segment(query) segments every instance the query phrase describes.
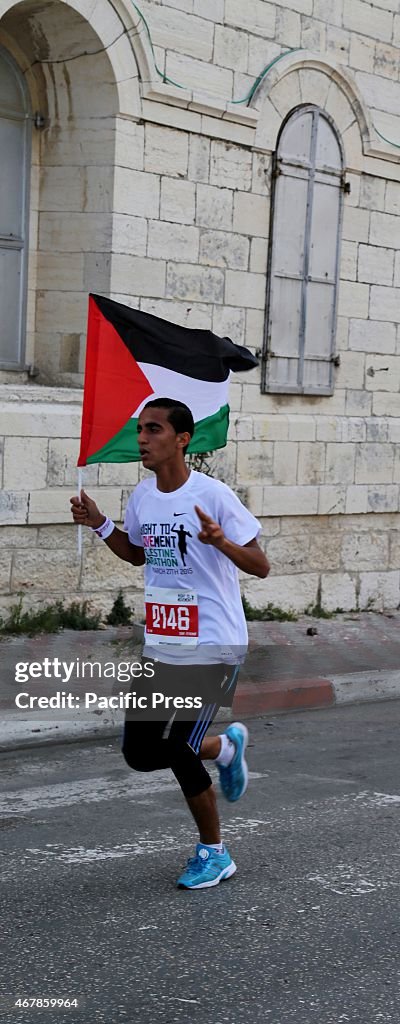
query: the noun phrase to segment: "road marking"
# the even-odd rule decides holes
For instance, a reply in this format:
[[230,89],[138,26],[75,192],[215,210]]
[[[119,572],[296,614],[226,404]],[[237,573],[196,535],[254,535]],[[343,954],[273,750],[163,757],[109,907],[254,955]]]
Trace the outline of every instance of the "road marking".
[[378,891],[394,887],[398,888],[397,876],[387,880],[380,877],[368,877],[368,868],[356,867],[350,864],[341,863],[327,873],[318,873],[307,876],[306,881],[317,884],[321,888],[339,896],[354,897],[367,896]]
[[364,896],[376,891],[379,888],[386,888],[388,883],[375,884],[362,877],[357,877],[356,873],[350,867],[335,874],[333,872],[331,876],[318,874],[308,876],[306,881],[316,883],[325,889],[340,896]]
[[172,996],[168,998],[171,1000],[178,1001],[186,1003],[194,1004],[198,1004],[200,1000],[196,999],[191,999],[180,997]]
[[[22,863],[27,862],[31,864],[36,863],[38,867],[52,863],[74,865],[82,865],[105,861],[163,854],[170,851],[181,851],[183,861],[187,855],[188,841],[186,823],[182,823],[178,828],[168,833],[164,831],[155,835],[153,830],[147,830],[136,836],[135,841],[111,846],[99,844],[93,847],[77,846],[69,846],[59,843],[48,843],[43,847],[30,847],[20,851],[10,851],[7,855],[7,862],[1,865],[0,878],[4,880]],[[265,835],[265,830],[271,826],[271,822],[267,820],[242,817],[237,816],[224,824],[224,835],[235,839],[235,843],[242,839],[247,839],[249,835]]]
[[[72,846],[62,843],[47,843],[41,846],[10,850],[1,862],[1,880],[13,877],[25,866],[29,872],[49,868],[52,864],[59,869],[60,865],[80,866],[120,859],[130,859],[142,856],[168,856],[179,851],[183,859],[187,856],[188,838],[186,822],[172,824],[168,831],[153,827],[135,835],[133,841],[113,845],[97,843],[87,847],[83,844]],[[8,817],[14,812],[16,822],[29,811],[37,811],[45,807],[57,808],[80,802],[99,802],[122,797],[134,805],[139,795],[174,790],[179,793],[176,780],[168,781],[168,772],[153,773],[153,779],[140,780],[133,775],[117,780],[106,777],[5,793],[0,807],[6,805]],[[254,836],[269,841],[285,819],[286,826],[299,827],[299,823],[314,821],[316,811],[320,819],[341,817],[342,822],[358,808],[370,816],[371,808],[385,806],[398,807],[400,803],[400,795],[361,791],[320,800],[308,800],[297,806],[281,806],[279,810],[261,818],[236,814],[224,822],[224,837],[237,843]],[[396,881],[384,881],[369,872],[368,866],[339,863],[328,872],[318,871],[298,880],[340,896],[361,897],[398,884],[396,875]],[[313,905],[318,897],[315,892]],[[259,779],[264,776],[254,773]]]
[[295,779],[306,779],[320,783],[329,783],[331,782],[354,786],[354,779],[331,776],[323,776],[300,772],[293,772],[295,773],[288,774],[274,773],[279,775],[280,779],[284,781],[291,781]]
[[28,788],[21,790],[4,792],[0,800],[0,814],[24,814],[46,808],[59,808],[73,805],[79,803],[96,803],[123,798],[134,799],[136,795],[144,795],[177,788],[176,783],[173,779],[172,773],[154,772],[151,777],[138,781],[133,775],[117,780],[105,777],[93,779],[88,779]]
[[[145,778],[133,773],[117,780],[107,777],[72,781],[64,783],[58,783],[15,790],[4,791],[0,799],[0,816],[23,815],[47,808],[55,809],[81,803],[99,803],[105,801],[120,799],[127,799],[131,802],[135,802],[136,798],[163,792],[178,790],[178,785],[170,770],[153,772]],[[249,772],[249,780],[257,780],[266,776],[260,773]]]
[[370,793],[367,791],[359,794],[357,799],[364,802],[366,805],[371,806],[382,807],[400,804],[400,795],[394,794],[388,794],[377,792]]

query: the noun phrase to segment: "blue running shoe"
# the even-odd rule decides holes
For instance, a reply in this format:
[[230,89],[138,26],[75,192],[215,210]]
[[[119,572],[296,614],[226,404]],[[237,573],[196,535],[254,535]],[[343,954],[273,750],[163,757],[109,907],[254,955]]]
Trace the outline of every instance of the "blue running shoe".
[[241,723],[233,723],[224,731],[227,736],[235,746],[235,752],[232,761],[228,767],[224,767],[217,764],[219,774],[221,790],[226,799],[231,802],[235,802],[243,795],[247,788],[248,782],[248,769],[245,757],[245,752],[248,741],[248,731],[245,725]]
[[225,847],[222,854],[201,843],[198,843],[196,847],[196,856],[189,859],[185,870],[177,881],[177,886],[181,888],[190,889],[198,889],[215,886],[220,882],[232,876],[237,871],[236,866]]

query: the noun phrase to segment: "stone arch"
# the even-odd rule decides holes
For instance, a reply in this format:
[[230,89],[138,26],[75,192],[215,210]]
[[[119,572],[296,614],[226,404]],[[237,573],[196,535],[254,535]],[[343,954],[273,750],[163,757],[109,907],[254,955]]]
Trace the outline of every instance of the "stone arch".
[[13,56],[24,76],[30,94],[32,114],[32,151],[28,289],[25,364],[33,368],[39,382],[75,385],[81,384],[84,362],[87,291],[111,291],[117,153],[129,146],[128,167],[138,167],[136,129],[140,114],[139,63],[144,74],[151,75],[137,15],[128,19],[128,5],[122,0],[111,3],[106,0],[21,0],[0,5],[0,44]]
[[133,117],[139,117],[141,112],[140,103],[139,78],[146,83],[155,77],[153,57],[141,19],[132,4],[124,0],[115,0],[112,4],[107,0],[48,0],[44,3],[37,0],[6,0],[0,6],[0,36],[5,46],[9,48],[20,65],[28,75],[31,92],[35,91],[34,81],[29,75],[27,62],[33,52],[38,63],[48,60],[50,54],[54,61],[77,59],[81,56],[100,55],[103,51],[107,54],[118,96],[118,113]]
[[286,55],[273,66],[262,81],[254,97],[253,106],[260,111],[256,135],[256,148],[275,151],[278,136],[283,121],[294,108],[304,104],[316,104],[331,117],[343,144],[346,165],[349,169],[361,171],[364,152],[370,148],[372,126],[367,108],[354,81],[344,68],[335,66],[306,51],[298,51]]

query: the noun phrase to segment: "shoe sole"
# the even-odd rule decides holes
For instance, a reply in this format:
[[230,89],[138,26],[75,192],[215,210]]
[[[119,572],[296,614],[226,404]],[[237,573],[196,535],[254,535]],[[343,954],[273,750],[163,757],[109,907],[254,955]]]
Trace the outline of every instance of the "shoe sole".
[[197,885],[185,885],[181,883],[178,883],[178,888],[189,890],[199,889],[213,887],[229,878],[236,872],[237,868],[236,864],[232,861],[221,873],[217,878],[209,881],[201,883]]
[[231,725],[227,731],[227,735],[229,736],[229,729],[234,728],[239,728],[244,737],[244,741],[242,751],[242,767],[244,778],[244,782],[243,787],[239,793],[233,799],[222,791],[225,798],[230,802],[235,802],[241,798],[246,791],[248,786],[248,767],[245,758],[245,752],[248,744],[249,736],[247,727],[242,723],[238,723],[236,722]]

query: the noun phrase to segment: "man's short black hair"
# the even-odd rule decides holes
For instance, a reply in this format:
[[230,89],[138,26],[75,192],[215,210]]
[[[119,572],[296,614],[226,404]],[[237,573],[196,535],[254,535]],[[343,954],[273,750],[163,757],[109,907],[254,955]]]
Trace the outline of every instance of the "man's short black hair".
[[[168,412],[167,418],[177,434],[187,432],[193,437],[195,427],[192,413],[188,406],[177,400],[167,398],[158,398],[148,402],[144,408],[165,408]],[[183,454],[186,454],[188,445],[183,450]]]

